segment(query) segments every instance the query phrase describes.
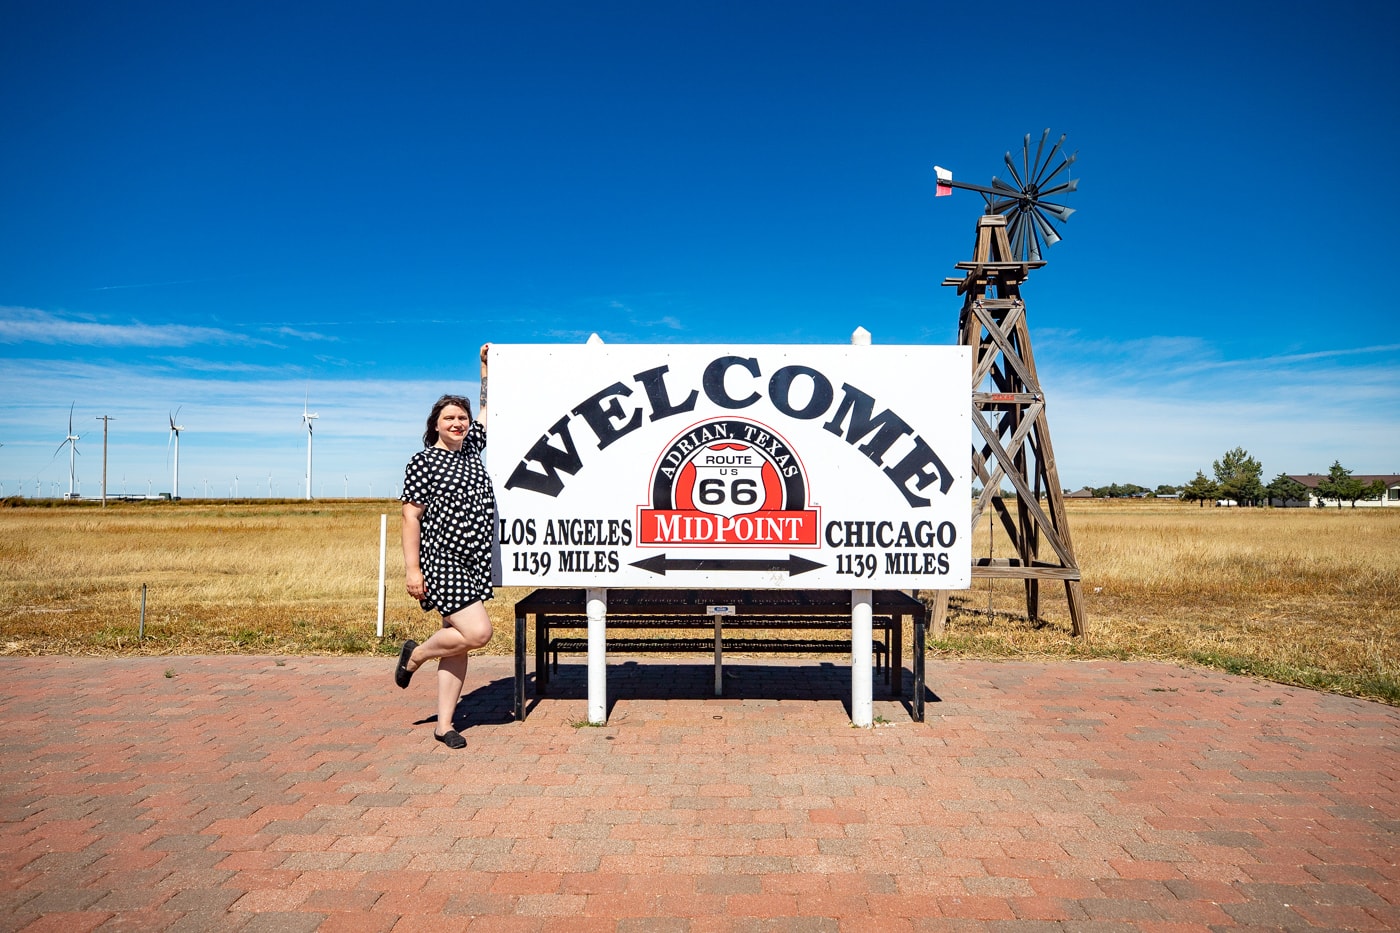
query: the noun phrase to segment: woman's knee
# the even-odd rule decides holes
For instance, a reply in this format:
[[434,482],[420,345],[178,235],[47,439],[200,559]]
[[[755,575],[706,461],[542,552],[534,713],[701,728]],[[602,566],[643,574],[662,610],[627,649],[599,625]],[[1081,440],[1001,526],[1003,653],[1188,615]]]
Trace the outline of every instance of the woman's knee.
[[468,650],[475,650],[483,647],[491,640],[493,629],[488,619],[478,623],[466,625],[466,630],[461,632],[466,641]]
[[492,625],[483,604],[476,603],[452,615],[447,620],[453,629],[461,636],[466,650],[473,650],[483,647],[489,642],[493,632]]

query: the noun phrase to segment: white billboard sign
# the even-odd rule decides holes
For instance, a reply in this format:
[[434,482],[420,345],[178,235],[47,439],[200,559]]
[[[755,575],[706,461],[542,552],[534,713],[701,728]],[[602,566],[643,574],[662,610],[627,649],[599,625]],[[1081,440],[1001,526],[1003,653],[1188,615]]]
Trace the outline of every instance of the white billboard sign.
[[486,460],[498,497],[497,583],[526,586],[867,589],[964,588],[970,586],[970,350],[959,346],[492,345],[490,352],[490,425]]

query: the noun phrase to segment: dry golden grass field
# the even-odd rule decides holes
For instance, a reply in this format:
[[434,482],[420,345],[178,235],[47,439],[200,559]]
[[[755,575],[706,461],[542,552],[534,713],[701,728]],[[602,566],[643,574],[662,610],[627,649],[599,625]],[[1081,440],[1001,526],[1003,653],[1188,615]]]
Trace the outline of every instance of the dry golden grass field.
[[[1043,584],[1041,624],[1027,622],[1020,583],[975,581],[971,590],[954,594],[946,636],[930,644],[931,657],[1160,659],[1195,664],[1400,704],[1400,509],[1371,508],[1314,510],[1218,509],[1162,500],[1070,501],[1070,527],[1083,576],[1090,637],[1070,637],[1063,585]],[[389,501],[206,501],[30,505],[7,499],[0,511],[0,654],[151,654],[218,653],[300,654],[395,653],[402,637],[426,637],[438,624],[403,592],[397,503]],[[504,588],[489,606],[497,629],[489,653],[513,649],[513,603],[524,591]],[[385,639],[376,638],[379,514],[389,514]],[[1006,554],[1006,538],[988,541],[988,522],[983,521],[973,551]],[[147,594],[144,638],[138,638],[143,584]]]

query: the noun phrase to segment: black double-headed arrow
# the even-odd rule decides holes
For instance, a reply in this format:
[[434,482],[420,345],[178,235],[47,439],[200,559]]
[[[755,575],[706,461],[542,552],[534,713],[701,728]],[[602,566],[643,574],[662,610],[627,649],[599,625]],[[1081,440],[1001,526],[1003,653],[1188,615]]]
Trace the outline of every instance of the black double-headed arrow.
[[705,571],[760,572],[786,571],[791,577],[826,566],[826,565],[791,554],[785,559],[745,559],[705,558],[696,559],[674,558],[661,554],[630,564],[635,567],[662,575],[670,571]]

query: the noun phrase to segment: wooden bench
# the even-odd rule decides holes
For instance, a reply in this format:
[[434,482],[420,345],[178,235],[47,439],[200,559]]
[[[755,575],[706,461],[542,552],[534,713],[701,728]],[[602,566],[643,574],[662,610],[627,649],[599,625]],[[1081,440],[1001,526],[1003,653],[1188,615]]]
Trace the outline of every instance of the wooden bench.
[[[717,666],[725,653],[850,654],[850,638],[815,637],[810,633],[850,631],[850,619],[733,617],[658,616],[616,615],[608,613],[606,649],[609,653],[641,653],[662,654],[715,652]],[[536,667],[538,692],[546,693],[550,672],[557,672],[560,654],[587,654],[587,636],[559,636],[557,631],[587,631],[586,616],[541,614],[536,617]],[[876,674],[890,685],[894,618],[887,615],[872,617],[872,648]],[[743,637],[736,633],[766,631],[798,632],[806,637]],[[676,633],[699,630],[710,631],[710,638]]]
[[[851,594],[847,591],[811,590],[682,590],[610,589],[606,593],[605,650],[610,653],[686,654],[715,652],[717,669],[724,653],[850,654]],[[541,697],[547,690],[551,671],[557,671],[560,655],[588,653],[586,595],[583,589],[539,589],[516,603],[516,719],[525,719],[525,662],[529,619],[533,616],[536,691]],[[923,721],[924,669],[922,654],[928,612],[920,601],[901,591],[873,591],[872,651],[876,669],[895,698],[903,695],[902,649],[904,625],[912,620],[915,636],[913,719]],[[729,610],[718,616],[708,610],[723,606]]]

